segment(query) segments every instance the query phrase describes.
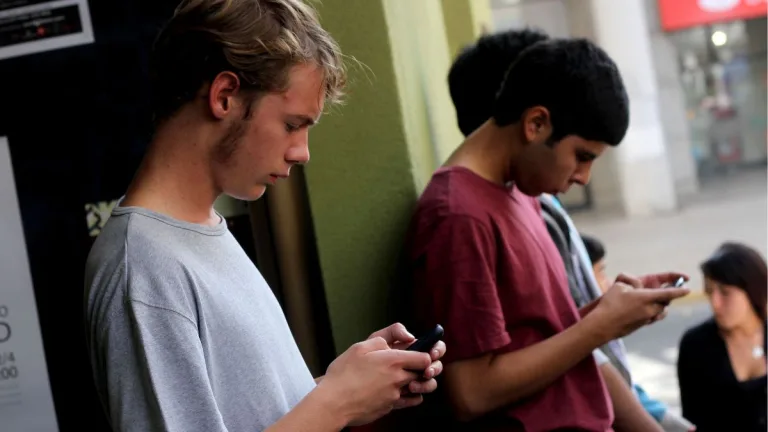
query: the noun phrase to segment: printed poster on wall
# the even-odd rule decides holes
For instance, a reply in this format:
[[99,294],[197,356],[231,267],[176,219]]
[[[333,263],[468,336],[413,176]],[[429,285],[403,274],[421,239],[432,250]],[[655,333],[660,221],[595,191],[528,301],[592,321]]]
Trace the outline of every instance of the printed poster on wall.
[[0,136],[0,276],[0,353],[0,431],[5,432],[54,432],[58,430],[48,375],[26,247],[7,138]]
[[0,60],[15,57],[86,44],[95,42],[87,0],[0,0]]

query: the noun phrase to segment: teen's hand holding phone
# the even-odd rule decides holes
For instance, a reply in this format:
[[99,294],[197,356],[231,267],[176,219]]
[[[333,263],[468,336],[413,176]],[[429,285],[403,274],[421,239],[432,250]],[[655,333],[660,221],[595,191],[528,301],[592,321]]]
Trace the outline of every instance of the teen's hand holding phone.
[[617,277],[617,281],[620,282],[626,283],[636,288],[653,289],[657,288],[680,287],[689,280],[688,276],[682,273],[672,272],[654,274],[637,277],[633,277],[628,275],[622,274]]
[[378,419],[392,410],[415,406],[421,403],[423,394],[433,392],[438,386],[434,378],[442,372],[443,366],[440,360],[445,353],[446,349],[444,342],[438,341],[428,353],[404,350],[416,340],[401,324],[395,324],[372,334],[366,341],[353,345],[330,365],[325,376],[320,380],[316,391],[334,412],[344,420],[344,424],[349,426],[362,425]]
[[[417,395],[433,392],[437,386],[435,379],[443,370],[443,366],[440,360],[444,355],[446,351],[445,343],[442,340],[444,329],[438,324],[433,330],[417,339],[401,324],[397,323],[372,334],[369,339],[376,337],[381,337],[386,340],[391,348],[395,349],[425,353],[429,355],[432,360],[432,364],[427,368],[422,371],[413,371],[420,374],[419,379],[411,382],[408,387],[409,392],[413,395]],[[420,404],[421,398],[418,401]]]
[[[672,300],[686,296],[690,291],[686,288],[673,286],[681,278],[687,280],[688,276],[678,273],[660,273],[637,278],[625,275],[620,275],[614,284],[601,298],[592,311],[585,319],[599,320],[601,324],[595,327],[604,329],[606,341],[626,336],[639,328],[664,317],[666,307]],[[662,288],[671,285],[672,287]]]

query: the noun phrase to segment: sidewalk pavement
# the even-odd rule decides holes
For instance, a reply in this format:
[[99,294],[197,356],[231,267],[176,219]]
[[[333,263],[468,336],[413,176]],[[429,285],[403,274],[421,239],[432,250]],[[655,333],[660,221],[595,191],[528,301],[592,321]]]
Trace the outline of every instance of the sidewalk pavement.
[[605,244],[608,275],[615,275],[619,273],[640,274],[655,273],[670,270],[687,273],[692,278],[688,285],[692,290],[690,301],[701,297],[703,283],[698,267],[722,242],[729,241],[741,242],[755,248],[765,256],[768,237],[768,193],[765,170],[756,170],[738,174],[702,187],[702,192],[682,204],[679,210],[671,214],[642,218],[629,218],[612,215],[601,215],[591,211],[572,214],[572,218],[580,231],[598,238]]

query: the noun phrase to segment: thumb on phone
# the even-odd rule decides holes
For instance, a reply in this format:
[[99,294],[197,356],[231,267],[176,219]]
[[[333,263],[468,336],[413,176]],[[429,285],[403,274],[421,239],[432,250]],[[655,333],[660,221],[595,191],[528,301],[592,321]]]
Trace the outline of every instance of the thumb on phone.
[[391,347],[400,347],[401,345],[406,346],[413,342],[415,338],[405,327],[402,323],[395,323],[370,335],[368,339],[379,337],[383,338]]
[[645,296],[651,301],[659,303],[667,304],[673,300],[683,297],[690,294],[690,289],[686,288],[665,288],[663,289],[653,289],[643,290],[641,294]]

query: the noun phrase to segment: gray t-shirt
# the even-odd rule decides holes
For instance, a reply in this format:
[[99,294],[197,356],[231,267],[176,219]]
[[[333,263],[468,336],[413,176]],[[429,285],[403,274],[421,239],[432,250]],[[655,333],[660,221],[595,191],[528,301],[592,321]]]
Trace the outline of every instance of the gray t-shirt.
[[114,429],[118,431],[174,431],[183,432],[260,431],[277,421],[314,388],[314,382],[293,338],[279,303],[261,275],[228,230],[224,221],[214,227],[186,223],[145,209],[130,207],[117,207],[91,250],[86,267],[86,332],[97,389]]

